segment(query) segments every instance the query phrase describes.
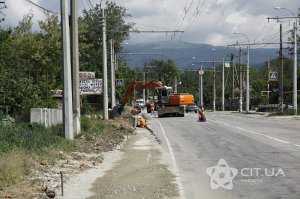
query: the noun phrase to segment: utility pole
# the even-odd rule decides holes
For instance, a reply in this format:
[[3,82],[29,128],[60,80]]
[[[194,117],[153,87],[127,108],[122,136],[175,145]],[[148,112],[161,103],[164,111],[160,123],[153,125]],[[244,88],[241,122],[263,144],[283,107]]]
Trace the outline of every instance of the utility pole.
[[80,83],[79,76],[79,61],[78,32],[78,0],[71,0],[71,9],[72,31],[72,81],[73,101],[73,110],[74,130],[74,134],[76,135],[80,134],[81,129],[80,120],[80,90],[79,81]]
[[297,54],[298,54],[297,49],[297,18],[296,21],[294,23],[294,62],[293,85],[293,102],[294,110],[294,114],[297,115],[297,104],[298,106],[297,97],[297,57],[298,59]]
[[233,63],[232,70],[232,102],[231,103],[232,107],[232,111],[234,107],[233,104],[234,106],[235,92],[235,66],[236,68],[235,63]]
[[214,71],[213,78],[213,111],[216,111],[216,69],[215,62],[213,62],[213,66],[214,70],[213,73]]
[[204,74],[203,67],[201,64],[201,67],[199,71],[198,70],[199,80],[199,103],[200,107],[204,105],[203,100],[203,76]]
[[247,63],[246,78],[246,112],[248,113],[250,110],[250,76],[249,78],[250,74],[249,76],[250,64],[250,44],[247,48]]
[[[296,115],[297,113],[297,22],[300,17],[300,16],[288,16],[286,17],[267,17],[268,21],[272,20],[276,20],[278,21],[281,19],[295,19],[294,28],[295,37],[294,46],[294,54],[295,52],[294,59],[294,65],[293,84],[293,99],[294,111]],[[281,112],[283,112],[284,97],[283,84],[283,61],[282,42],[282,24],[280,24],[280,49],[281,67]],[[278,8],[287,10],[293,14],[289,9],[283,8]]]
[[110,40],[110,44],[111,50],[110,48],[111,55],[110,53],[111,57],[110,55],[111,63],[111,106],[112,110],[116,105],[115,92],[115,62],[114,57],[115,59],[114,50],[114,43],[113,39]]
[[[143,90],[143,101],[146,105],[146,91],[144,87]],[[143,83],[145,86],[146,82],[146,73],[144,70],[143,75]]]
[[103,42],[102,40],[103,46],[103,71],[102,69],[103,75],[103,118],[104,120],[108,120],[109,119],[108,112],[108,90],[107,73],[107,48],[106,25],[106,19],[105,10],[103,7],[102,11],[102,15],[103,23],[102,27],[103,37]]
[[241,53],[242,51],[240,46],[239,51],[239,64],[240,80],[240,97],[239,101],[240,107],[240,112],[243,112],[243,75],[241,63]]
[[223,58],[222,73],[222,111],[225,111],[225,58]]
[[174,80],[174,93],[177,93],[178,91],[178,84],[177,75]]
[[270,56],[268,59],[268,73],[267,71],[268,76],[267,83],[268,81],[267,86],[267,92],[268,90],[267,94],[268,104],[270,104],[270,84],[269,80],[270,66]]
[[284,110],[283,104],[284,106],[284,80],[283,82],[284,78],[284,74],[283,65],[284,65],[283,60],[283,51],[282,34],[282,24],[280,24],[280,48],[279,55],[281,62],[281,80],[280,91],[281,101],[280,99],[281,106],[281,110],[282,114]]
[[64,125],[65,137],[70,140],[74,140],[73,121],[72,98],[72,92],[71,71],[71,61],[70,34],[69,24],[68,7],[68,1],[66,0],[61,0],[61,18],[62,28],[63,44],[64,76],[64,95],[63,93],[64,99]]

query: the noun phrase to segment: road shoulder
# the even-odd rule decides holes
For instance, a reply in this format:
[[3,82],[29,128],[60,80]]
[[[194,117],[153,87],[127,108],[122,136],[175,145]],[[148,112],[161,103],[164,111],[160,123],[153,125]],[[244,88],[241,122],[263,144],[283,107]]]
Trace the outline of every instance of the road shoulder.
[[88,199],[94,199],[99,198],[104,199],[108,198],[121,199],[142,199],[140,198],[149,199],[174,199],[179,198],[178,188],[177,188],[175,175],[170,171],[169,166],[162,148],[157,141],[154,136],[150,134],[148,130],[144,129],[136,129],[136,135],[132,135],[121,151],[123,152],[122,159],[117,162],[112,169],[106,172],[103,176],[99,178],[93,183],[93,187],[91,190],[94,194]]

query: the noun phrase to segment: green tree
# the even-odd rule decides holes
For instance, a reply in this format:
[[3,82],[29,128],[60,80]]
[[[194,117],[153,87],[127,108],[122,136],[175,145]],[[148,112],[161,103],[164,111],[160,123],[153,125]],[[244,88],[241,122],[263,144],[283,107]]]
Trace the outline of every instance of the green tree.
[[174,83],[174,81],[175,77],[179,77],[179,71],[174,61],[172,60],[153,60],[148,64],[145,65],[148,66],[146,65],[152,66],[146,70],[150,71],[149,72],[149,77],[153,80],[157,80],[161,81],[166,85],[172,86]]
[[[83,16],[79,20],[79,31],[80,33],[79,37],[80,41],[80,58],[81,70],[96,71],[99,77],[102,73],[102,13],[101,4],[96,4],[96,6],[91,9],[83,11]],[[114,42],[115,53],[119,53],[121,49],[121,43],[129,37],[129,31],[133,24],[126,24],[125,19],[128,15],[126,9],[112,2],[106,2],[107,12],[106,10],[107,37],[108,41],[113,38]],[[108,58],[110,59],[110,55]]]

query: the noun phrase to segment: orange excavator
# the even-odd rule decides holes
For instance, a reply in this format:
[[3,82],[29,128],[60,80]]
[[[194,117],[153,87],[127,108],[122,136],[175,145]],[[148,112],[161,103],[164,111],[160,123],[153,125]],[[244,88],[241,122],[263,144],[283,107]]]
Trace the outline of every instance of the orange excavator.
[[158,97],[156,101],[151,102],[147,103],[147,112],[149,113],[155,110],[157,111],[158,115],[158,117],[169,116],[179,116],[184,117],[185,112],[185,108],[186,106],[194,104],[194,96],[190,94],[186,93],[174,93],[172,92],[172,88],[170,87],[165,86],[162,82],[158,81],[152,81],[144,83],[145,82],[139,81],[135,81],[131,83],[130,83],[123,98],[123,105],[127,104],[129,101],[133,96],[135,91],[137,91],[145,89],[150,89],[155,90]]

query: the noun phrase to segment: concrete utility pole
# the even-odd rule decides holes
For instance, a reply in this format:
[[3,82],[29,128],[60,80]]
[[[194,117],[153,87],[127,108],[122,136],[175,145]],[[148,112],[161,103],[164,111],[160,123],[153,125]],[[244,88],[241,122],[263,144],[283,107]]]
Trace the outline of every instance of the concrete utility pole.
[[239,49],[239,68],[240,72],[239,70],[240,74],[240,97],[239,101],[240,107],[240,112],[243,112],[243,73],[241,63],[241,46]]
[[282,34],[282,24],[280,24],[280,49],[279,54],[281,61],[281,82],[280,91],[281,101],[280,99],[281,107],[281,111],[283,114],[284,110],[284,106],[283,108],[284,104],[284,71],[283,67],[284,63],[283,51]]
[[247,48],[247,63],[246,78],[246,112],[248,113],[250,110],[250,79],[249,75],[250,65],[250,44]]
[[247,47],[247,62],[246,79],[246,112],[249,112],[250,108],[250,81],[249,77],[250,63],[250,40],[247,34],[243,33],[235,32],[232,34],[236,34],[241,35],[247,38],[249,45]]
[[213,64],[214,71],[213,78],[214,79],[213,82],[213,111],[216,111],[216,70],[215,61]]
[[174,93],[177,93],[178,91],[178,82],[177,77],[175,77],[174,82]]
[[294,65],[293,82],[293,102],[294,110],[294,114],[297,115],[297,104],[298,106],[297,97],[297,57],[298,59],[297,55],[298,51],[297,53],[297,19],[294,23]]
[[[143,89],[143,100],[146,105],[146,91],[147,90]],[[146,73],[144,70],[143,75],[143,82],[145,86],[146,80]]]
[[[294,34],[295,39],[294,44],[294,54],[295,52],[294,59],[294,65],[293,84],[293,99],[294,111],[296,115],[297,113],[297,22],[299,18],[300,20],[300,16],[296,16],[296,14],[292,11],[286,8],[279,7],[275,7],[275,9],[280,10],[286,10],[295,16],[279,17],[267,17],[268,21],[273,20],[279,21],[281,19],[295,19],[294,27],[294,31],[295,35]],[[283,61],[282,42],[282,24],[280,24],[280,44],[281,64],[281,111],[283,112],[284,95],[283,94]]]
[[222,111],[225,111],[225,58],[223,58],[222,73]]
[[79,71],[79,61],[78,32],[78,0],[73,0],[71,1],[71,5],[72,35],[72,80],[73,100],[73,110],[74,130],[74,134],[76,135],[80,134],[81,129],[80,120],[80,100]]
[[69,24],[68,7],[68,1],[66,0],[61,0],[61,17],[62,29],[63,43],[64,75],[64,95],[63,93],[64,99],[64,124],[65,136],[67,139],[74,140],[73,121],[72,100],[72,94],[71,73],[71,61],[70,34]]
[[268,104],[270,104],[270,84],[269,80],[270,66],[270,56],[268,59],[268,70],[267,75],[268,73],[268,78],[267,83],[268,81],[267,85],[267,89],[268,93],[267,91]]
[[114,44],[113,39],[110,40],[111,54],[111,58],[110,56],[111,62],[111,108],[115,107],[116,106],[115,89],[115,62],[114,57],[115,59],[114,50]]
[[232,68],[232,103],[231,101],[232,111],[234,107],[233,104],[234,106],[235,92],[235,63],[233,63]]
[[103,23],[102,27],[103,37],[102,41],[103,45],[103,70],[102,68],[103,76],[103,118],[104,120],[108,120],[109,119],[108,112],[108,90],[107,73],[107,48],[106,25],[106,19],[105,10],[103,7],[102,12],[102,17]]

